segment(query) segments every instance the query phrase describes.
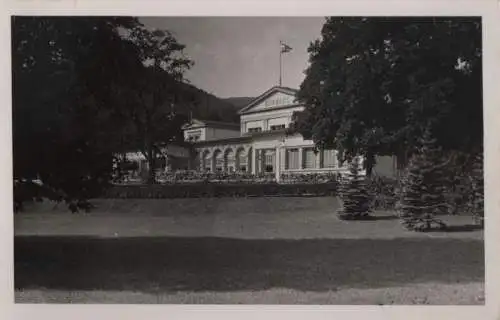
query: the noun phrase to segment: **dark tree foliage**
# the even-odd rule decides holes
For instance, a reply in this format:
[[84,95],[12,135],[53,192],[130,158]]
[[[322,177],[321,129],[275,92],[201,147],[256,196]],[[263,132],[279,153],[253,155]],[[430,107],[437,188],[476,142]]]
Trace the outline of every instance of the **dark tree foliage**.
[[[192,110],[196,96],[189,96],[182,86],[182,76],[172,74],[160,67],[153,65],[144,69],[136,79],[130,79],[130,89],[123,93],[127,98],[120,111],[120,115],[123,121],[121,136],[124,142],[124,151],[139,150],[147,160],[149,168],[156,168],[156,164],[162,156],[162,147],[171,142],[181,142],[183,139],[181,127],[187,122],[189,110]],[[155,170],[150,169],[148,180],[151,184],[155,182]]]
[[[136,46],[120,37],[118,29],[135,28],[139,24],[134,18],[86,17],[12,17],[13,134],[14,192],[16,208],[20,207],[23,201],[43,197],[59,201],[65,200],[73,211],[78,205],[86,207],[84,199],[94,196],[107,186],[112,176],[113,155],[112,151],[115,141],[110,133],[114,127],[113,112],[121,103],[120,96],[112,93],[112,86],[124,86],[124,72],[133,72],[140,67]],[[32,183],[37,179],[43,181],[42,185]]]
[[13,17],[12,22],[12,33],[14,182],[16,210],[20,208],[24,201],[43,198],[67,202],[71,210],[89,207],[87,200],[100,194],[110,183],[116,175],[115,168],[120,168],[116,154],[128,151],[130,147],[139,148],[149,155],[154,154],[160,143],[167,143],[180,137],[180,126],[187,120],[187,111],[178,111],[190,103],[194,95],[184,94],[184,90],[179,89],[185,67],[192,63],[178,54],[184,48],[167,32],[147,29],[135,18],[119,17]]
[[339,218],[343,220],[357,220],[366,219],[369,217],[371,210],[371,204],[372,200],[368,190],[365,176],[360,174],[361,166],[359,157],[354,157],[350,163],[348,175],[343,180],[340,185],[340,197],[342,205],[337,213]]
[[420,143],[420,146],[410,159],[409,166],[402,182],[401,199],[398,210],[403,225],[407,230],[424,231],[430,230],[435,224],[440,228],[444,228],[445,224],[436,218],[437,214],[442,213],[447,206],[444,196],[445,186],[443,182],[443,170],[447,163],[440,161],[442,153],[439,147],[436,147],[436,139],[432,138],[430,129],[425,131]]
[[349,18],[329,17],[322,28],[321,37],[309,45],[310,63],[298,94],[297,99],[307,105],[305,111],[295,115],[295,128],[307,138],[312,138],[320,147],[332,147],[342,151],[346,160],[359,153],[367,158],[366,164],[369,175],[374,162],[374,155],[399,155],[408,158],[415,151],[416,139],[422,136],[422,128],[430,123],[438,143],[444,150],[457,150],[468,151],[482,144],[482,75],[481,18],[426,17],[412,18],[353,17]]

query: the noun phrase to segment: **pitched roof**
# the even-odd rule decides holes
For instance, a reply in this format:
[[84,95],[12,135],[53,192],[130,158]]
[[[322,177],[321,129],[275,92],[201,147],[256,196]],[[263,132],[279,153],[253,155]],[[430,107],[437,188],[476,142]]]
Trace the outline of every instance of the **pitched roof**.
[[295,95],[298,91],[297,89],[290,88],[288,87],[278,86],[274,86],[256,98],[251,101],[251,102],[237,112],[241,115],[241,114],[246,112],[253,107],[262,101],[273,93],[278,92],[280,92],[291,95]]
[[239,123],[225,122],[218,121],[204,120],[192,119],[191,122],[185,124],[182,128],[184,130],[190,127],[201,128],[201,127],[205,127],[228,128],[232,129],[230,128],[238,129],[239,131],[240,125]]

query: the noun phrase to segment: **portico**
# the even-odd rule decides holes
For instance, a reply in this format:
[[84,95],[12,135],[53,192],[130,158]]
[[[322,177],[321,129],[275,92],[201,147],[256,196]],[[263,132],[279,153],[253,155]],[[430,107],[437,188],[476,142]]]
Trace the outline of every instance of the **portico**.
[[348,169],[346,165],[339,163],[337,151],[332,149],[316,150],[314,142],[303,138],[299,133],[292,133],[288,131],[295,112],[304,110],[304,106],[295,101],[296,90],[285,87],[273,87],[252,101],[239,111],[240,117],[240,125],[227,124],[210,121],[194,120],[183,127],[185,139],[192,142],[197,154],[198,167],[200,171],[219,172],[238,172],[259,175],[275,175],[276,181],[280,181],[282,173],[319,173],[334,172],[345,173]]
[[345,168],[337,166],[336,153],[332,150],[323,150],[319,152],[314,152],[314,143],[310,140],[304,140],[300,134],[291,134],[286,132],[292,121],[293,113],[303,110],[303,106],[294,101],[296,90],[284,87],[273,87],[255,99],[239,111],[241,124],[237,127],[228,124],[199,120],[194,120],[183,128],[185,139],[192,142],[198,155],[199,169],[203,171],[218,172],[239,172],[257,175],[274,174],[278,182],[283,172],[309,172],[346,170]]
[[201,171],[218,172],[234,172],[247,173],[256,175],[273,174],[278,182],[282,173],[311,173],[339,171],[346,171],[346,166],[338,166],[336,152],[332,150],[314,151],[314,144],[310,141],[304,140],[299,136],[286,136],[284,131],[270,134],[263,133],[246,137],[226,139],[209,142],[201,142],[197,144],[197,150],[199,154],[200,167]]

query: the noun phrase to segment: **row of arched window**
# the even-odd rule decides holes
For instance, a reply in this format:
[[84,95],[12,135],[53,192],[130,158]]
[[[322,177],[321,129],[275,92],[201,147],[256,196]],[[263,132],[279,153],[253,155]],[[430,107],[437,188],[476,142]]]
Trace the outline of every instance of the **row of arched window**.
[[212,152],[207,150],[203,152],[202,157],[202,167],[205,171],[232,172],[238,171],[243,172],[249,171],[249,157],[252,150],[247,150],[240,148],[235,152],[232,148],[228,148],[224,151],[217,149]]

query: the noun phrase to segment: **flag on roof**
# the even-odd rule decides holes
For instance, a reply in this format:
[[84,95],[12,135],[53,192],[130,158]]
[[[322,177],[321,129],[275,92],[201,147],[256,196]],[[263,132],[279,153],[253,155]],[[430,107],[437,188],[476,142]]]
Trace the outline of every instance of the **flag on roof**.
[[286,53],[291,51],[292,49],[291,47],[283,42],[281,42],[281,53]]

